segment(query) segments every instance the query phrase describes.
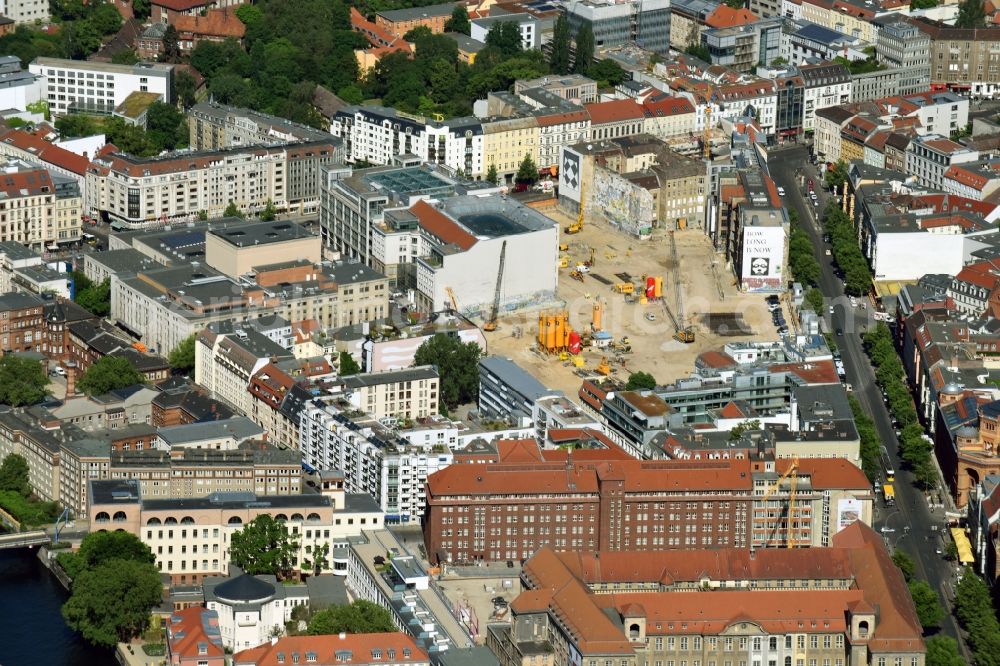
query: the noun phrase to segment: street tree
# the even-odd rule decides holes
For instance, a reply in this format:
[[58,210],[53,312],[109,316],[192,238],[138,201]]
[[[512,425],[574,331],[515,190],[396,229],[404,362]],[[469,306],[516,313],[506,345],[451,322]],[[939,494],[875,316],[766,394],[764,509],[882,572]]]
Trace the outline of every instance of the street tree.
[[499,178],[498,172],[495,164],[491,163],[488,168],[486,176],[486,181],[494,184],[498,184]]
[[453,409],[459,405],[475,401],[478,396],[479,383],[478,376],[478,363],[483,354],[481,349],[475,342],[463,343],[459,338],[437,333],[420,345],[414,356],[414,365],[435,365],[440,376],[440,387],[439,394],[442,407]]
[[19,454],[11,453],[5,457],[0,467],[0,491],[8,491],[15,492],[24,497],[28,497],[31,493],[31,487],[29,481],[29,468],[26,459]]
[[245,215],[236,204],[234,201],[230,201],[223,214],[224,217],[235,217],[243,219]]
[[594,36],[591,27],[587,24],[583,24],[577,31],[575,37],[575,55],[573,71],[577,73],[586,74],[593,64],[595,47]]
[[16,407],[35,404],[41,401],[47,394],[48,377],[46,375],[44,364],[40,361],[11,354],[6,354],[0,358],[0,403]]
[[196,334],[192,334],[183,340],[170,352],[168,360],[172,369],[185,373],[189,373],[195,368],[195,361]]
[[917,615],[924,630],[928,630],[938,627],[945,614],[944,610],[934,589],[926,582],[922,580],[912,580],[907,584],[916,609]]
[[254,575],[269,574],[284,577],[291,571],[294,555],[298,546],[283,523],[264,513],[234,533],[231,540],[230,557],[233,563],[249,574]]
[[550,69],[556,74],[564,74],[569,73],[571,60],[571,45],[572,39],[569,24],[564,14],[560,14],[554,25],[549,62]]
[[625,389],[631,391],[645,389],[651,390],[656,388],[656,380],[651,374],[643,371],[638,371],[631,374],[627,381]]
[[89,396],[101,395],[109,391],[145,383],[145,378],[131,363],[125,356],[104,356],[88,368],[77,383],[77,388]]
[[396,632],[397,629],[388,610],[367,600],[358,600],[348,605],[332,606],[315,614],[309,622],[307,634],[312,635],[320,635],[337,634],[344,632],[353,634],[366,633]]
[[905,580],[909,582],[913,578],[915,571],[915,561],[907,555],[904,551],[898,549],[892,554],[892,559],[903,575]]
[[939,634],[925,639],[926,652],[925,661],[925,666],[964,666],[966,662],[959,652],[958,645],[955,639],[947,635]]
[[538,181],[539,177],[538,169],[530,154],[526,153],[520,164],[515,177],[515,182],[524,185],[532,185]]
[[277,211],[275,206],[272,201],[268,200],[265,207],[261,212],[260,217],[261,221],[274,221],[277,215]]
[[150,563],[115,558],[107,560],[93,568],[82,571],[73,582],[71,595],[61,609],[68,626],[77,631],[90,643],[110,648],[121,642],[127,642],[142,632],[148,625],[151,609],[160,603],[164,591],[156,565]]

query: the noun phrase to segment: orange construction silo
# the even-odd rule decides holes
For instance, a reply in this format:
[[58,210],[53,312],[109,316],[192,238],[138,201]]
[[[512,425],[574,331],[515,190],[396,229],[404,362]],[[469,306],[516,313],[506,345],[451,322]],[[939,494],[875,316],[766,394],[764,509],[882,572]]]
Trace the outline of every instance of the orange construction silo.
[[602,330],[602,305],[599,301],[595,301],[593,307],[593,311],[592,326],[594,331]]
[[538,319],[538,332],[537,339],[539,347],[544,349],[546,340],[545,330],[545,313],[540,313]]
[[549,314],[546,318],[546,340],[545,347],[548,352],[552,352],[556,347],[556,317]]
[[564,313],[558,313],[555,318],[555,341],[554,350],[559,351],[565,350],[566,341],[567,315]]
[[663,288],[663,278],[659,276],[655,278],[654,289],[654,294],[655,298],[662,298]]

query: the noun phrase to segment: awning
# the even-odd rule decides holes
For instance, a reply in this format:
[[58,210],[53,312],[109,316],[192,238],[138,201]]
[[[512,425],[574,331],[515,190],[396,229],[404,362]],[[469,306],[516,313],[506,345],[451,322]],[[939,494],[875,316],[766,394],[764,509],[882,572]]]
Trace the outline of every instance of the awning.
[[955,527],[950,530],[953,538],[957,547],[960,562],[964,564],[969,564],[974,563],[975,559],[973,555],[972,546],[965,532],[962,528]]

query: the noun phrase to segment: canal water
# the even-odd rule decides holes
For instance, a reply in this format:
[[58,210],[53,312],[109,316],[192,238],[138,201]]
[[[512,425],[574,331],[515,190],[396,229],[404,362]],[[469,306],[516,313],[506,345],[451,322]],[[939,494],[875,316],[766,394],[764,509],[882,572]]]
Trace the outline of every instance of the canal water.
[[0,550],[0,627],[4,628],[3,637],[0,641],[0,666],[33,666],[43,664],[50,666],[111,666],[116,663],[113,651],[93,647],[64,623],[60,610],[68,594],[52,574],[37,560],[37,549]]

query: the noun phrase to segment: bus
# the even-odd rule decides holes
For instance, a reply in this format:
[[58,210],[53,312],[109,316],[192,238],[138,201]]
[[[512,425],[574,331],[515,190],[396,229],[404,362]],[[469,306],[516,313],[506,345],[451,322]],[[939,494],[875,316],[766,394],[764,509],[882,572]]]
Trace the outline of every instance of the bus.
[[895,497],[893,485],[888,483],[883,486],[883,493],[885,504],[888,507],[894,506],[895,502]]
[[881,461],[885,476],[886,483],[891,484],[894,480],[894,469],[885,446],[881,446]]

